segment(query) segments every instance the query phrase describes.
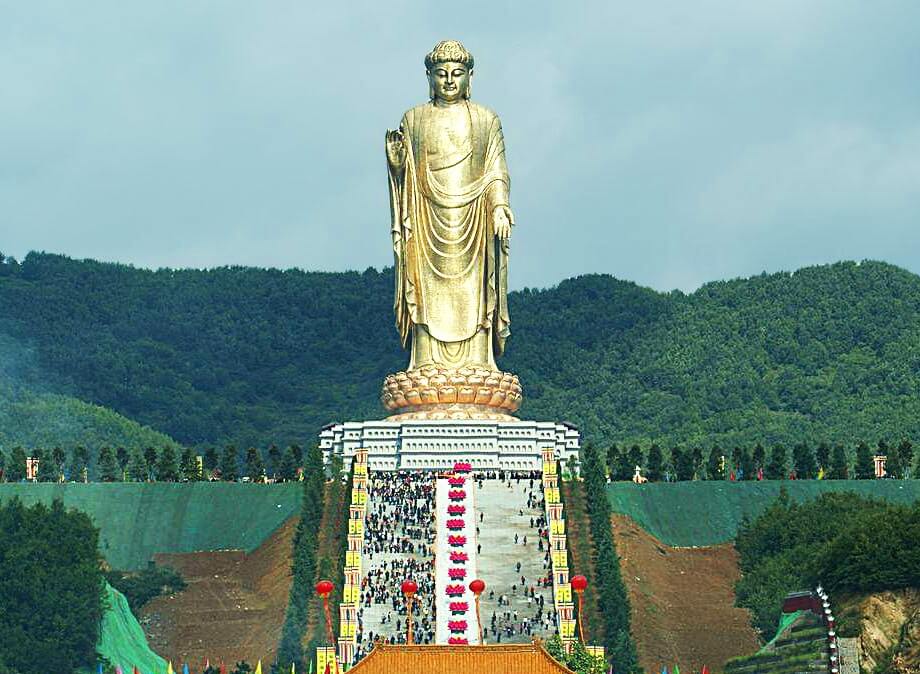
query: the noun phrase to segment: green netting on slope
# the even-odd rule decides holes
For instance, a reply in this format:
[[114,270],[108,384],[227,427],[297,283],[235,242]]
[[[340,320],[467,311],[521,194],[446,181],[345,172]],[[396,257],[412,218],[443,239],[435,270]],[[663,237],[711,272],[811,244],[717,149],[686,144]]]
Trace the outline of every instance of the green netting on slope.
[[100,638],[97,648],[97,653],[107,659],[112,666],[120,665],[126,674],[130,674],[135,665],[142,674],[165,674],[167,667],[166,661],[151,650],[141,627],[132,613],[124,596],[106,583],[106,592],[107,608],[103,617]]
[[626,514],[666,545],[686,547],[714,545],[732,540],[744,515],[755,516],[767,507],[777,496],[781,487],[785,486],[791,498],[800,501],[814,498],[823,493],[833,491],[852,491],[864,496],[878,498],[900,503],[910,503],[920,498],[920,480],[803,480],[797,481],[710,482],[706,481],[635,484],[628,482],[619,482],[608,485],[608,497],[614,512]]
[[800,610],[789,613],[781,613],[779,624],[776,634],[758,651],[758,654],[763,653],[779,639],[783,634],[804,612]]
[[100,551],[113,568],[124,570],[141,570],[154,553],[228,549],[254,550],[287,519],[298,512],[302,491],[298,483],[270,484],[210,483],[7,484],[0,484],[0,501],[17,496],[28,506],[38,502],[50,503],[53,498],[62,497],[65,506],[87,512],[100,530]]

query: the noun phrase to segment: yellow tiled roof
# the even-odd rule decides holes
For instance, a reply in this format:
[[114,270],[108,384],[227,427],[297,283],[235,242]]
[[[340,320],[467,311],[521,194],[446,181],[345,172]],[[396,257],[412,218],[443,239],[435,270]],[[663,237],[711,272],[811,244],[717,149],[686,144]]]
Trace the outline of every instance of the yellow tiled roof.
[[574,674],[570,670],[554,659],[539,643],[525,644],[492,644],[481,646],[392,645],[378,642],[368,655],[348,672],[356,674]]

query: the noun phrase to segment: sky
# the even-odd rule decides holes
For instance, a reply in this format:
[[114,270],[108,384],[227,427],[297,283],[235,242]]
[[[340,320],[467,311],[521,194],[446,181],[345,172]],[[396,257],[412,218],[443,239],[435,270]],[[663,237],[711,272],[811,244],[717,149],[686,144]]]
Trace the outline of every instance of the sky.
[[584,273],[606,273],[661,290],[693,290],[705,282],[849,259],[881,259],[920,272],[920,2],[827,0],[620,2],[310,2],[255,1],[0,1],[0,251],[20,258],[33,249],[154,268],[246,265],[335,271],[392,265],[383,139],[405,110],[427,99],[423,57],[440,39],[460,39],[475,56],[472,98],[499,113],[504,129],[515,217],[510,266],[511,287],[546,287]]

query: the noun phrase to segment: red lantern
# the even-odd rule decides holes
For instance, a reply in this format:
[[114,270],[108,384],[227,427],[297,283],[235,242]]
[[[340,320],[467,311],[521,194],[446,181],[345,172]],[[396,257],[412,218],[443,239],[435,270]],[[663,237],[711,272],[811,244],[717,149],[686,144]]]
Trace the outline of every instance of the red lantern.
[[333,591],[334,587],[333,582],[326,580],[321,580],[315,585],[315,589],[316,593],[322,597],[326,597]]
[[572,577],[570,582],[573,590],[578,593],[583,592],[587,587],[587,579],[582,575],[577,575]]
[[408,596],[412,596],[417,592],[418,588],[416,583],[412,579],[408,579],[402,582],[401,589],[404,595]]
[[469,584],[469,588],[475,595],[479,595],[484,591],[486,586],[484,582],[480,579],[475,579]]

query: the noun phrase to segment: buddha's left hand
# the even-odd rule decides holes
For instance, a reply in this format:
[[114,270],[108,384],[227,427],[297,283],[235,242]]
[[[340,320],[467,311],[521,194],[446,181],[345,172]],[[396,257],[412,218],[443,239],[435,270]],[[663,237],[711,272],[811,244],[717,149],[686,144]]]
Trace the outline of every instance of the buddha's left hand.
[[511,231],[514,220],[513,214],[507,205],[497,205],[493,210],[493,220],[495,236],[501,240],[506,240],[510,239]]

